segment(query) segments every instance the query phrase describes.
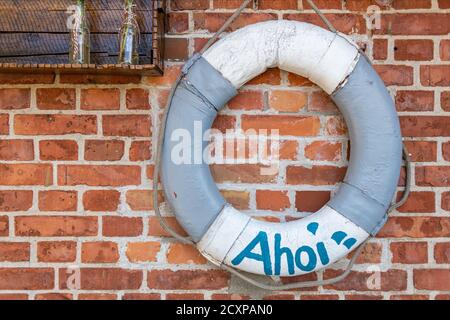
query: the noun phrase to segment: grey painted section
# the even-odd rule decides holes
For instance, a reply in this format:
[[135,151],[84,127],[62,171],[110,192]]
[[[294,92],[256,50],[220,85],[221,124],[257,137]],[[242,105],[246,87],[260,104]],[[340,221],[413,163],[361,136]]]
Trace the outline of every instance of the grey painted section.
[[[210,129],[218,111],[233,97],[238,93],[231,83],[227,80],[202,57],[196,56],[187,63],[185,69],[187,75],[175,92],[168,117],[162,154],[162,169],[161,174],[166,199],[173,209],[179,222],[195,242],[199,241],[220,212],[226,203],[219,191],[212,177],[208,164],[204,163],[198,164],[194,163],[195,144],[191,144],[191,164],[175,164],[170,157],[173,149],[181,140],[172,141],[172,133],[178,129],[185,129],[194,138],[194,123],[201,124],[201,134]],[[201,146],[201,154],[207,145],[206,141]]]
[[350,163],[344,182],[328,205],[371,234],[376,234],[386,221],[386,213],[394,197],[400,173],[402,154],[402,140],[399,122],[394,103],[383,82],[368,61],[363,56],[358,62],[354,70],[343,87],[333,94],[332,98],[342,112],[349,130],[351,144]]

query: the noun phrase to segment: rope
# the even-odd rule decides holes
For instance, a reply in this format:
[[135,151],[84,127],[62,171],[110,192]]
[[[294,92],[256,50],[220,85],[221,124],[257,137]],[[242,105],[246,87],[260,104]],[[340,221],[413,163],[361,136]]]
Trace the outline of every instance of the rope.
[[[162,116],[161,125],[158,137],[153,182],[153,201],[155,213],[163,229],[174,238],[182,243],[196,245],[191,239],[182,236],[166,223],[160,211],[158,194],[159,186],[159,174],[161,163],[161,152],[163,147],[168,116],[172,102],[174,94],[188,70],[183,70],[175,82],[169,94],[167,105]],[[290,284],[274,285],[266,284],[251,278],[237,270],[224,264],[220,267],[227,271],[254,286],[264,290],[276,291],[279,290],[289,290],[334,284],[345,279],[351,271],[355,262],[362,252],[366,243],[374,237],[368,237],[356,250],[344,271],[338,276],[328,279],[323,280],[299,282]],[[403,157],[406,168],[406,182],[405,189],[401,198],[399,201],[391,205],[387,212],[387,215],[405,203],[408,198],[410,193],[412,168],[409,154],[405,145],[403,143]],[[245,0],[242,4],[236,11],[207,43],[200,52],[201,55],[207,50],[234,21],[242,12],[252,0]],[[309,4],[327,26],[331,32],[337,33],[337,31],[327,18],[317,7],[312,0],[306,0]]]

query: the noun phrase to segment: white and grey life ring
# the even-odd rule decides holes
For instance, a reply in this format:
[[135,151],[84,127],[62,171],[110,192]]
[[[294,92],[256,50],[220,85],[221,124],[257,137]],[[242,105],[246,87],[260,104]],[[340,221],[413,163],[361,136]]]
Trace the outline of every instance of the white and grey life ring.
[[[294,276],[311,272],[330,265],[345,256],[370,236],[376,234],[386,221],[386,214],[395,193],[401,167],[402,143],[399,123],[394,104],[384,84],[370,64],[353,43],[343,35],[333,33],[311,24],[282,20],[254,24],[230,34],[219,41],[201,56],[195,56],[183,67],[186,74],[174,94],[166,125],[165,140],[162,151],[162,178],[166,199],[174,211],[178,221],[196,243],[201,253],[217,265],[224,264],[248,272],[266,275]],[[207,164],[177,164],[171,161],[171,152],[177,142],[171,139],[172,132],[181,128],[194,133],[194,122],[200,121],[204,132],[210,128],[218,112],[237,92],[242,85],[273,66],[308,78],[329,94],[341,111],[348,127],[351,143],[350,163],[344,180],[333,198],[319,211],[303,219],[285,223],[272,223],[255,220],[228,205],[217,188]]]

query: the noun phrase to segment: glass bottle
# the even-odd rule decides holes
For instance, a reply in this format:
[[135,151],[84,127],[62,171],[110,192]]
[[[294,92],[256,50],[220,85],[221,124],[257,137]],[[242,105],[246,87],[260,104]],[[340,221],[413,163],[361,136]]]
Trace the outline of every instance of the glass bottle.
[[135,5],[133,0],[125,0],[125,9],[124,18],[119,33],[119,51],[118,64],[139,64],[139,53],[140,31],[135,12],[134,11]]
[[69,59],[70,63],[75,64],[90,64],[90,35],[89,26],[86,13],[86,9],[85,0],[77,0],[74,7],[75,11],[73,17],[74,18],[73,23],[70,34],[70,44]]

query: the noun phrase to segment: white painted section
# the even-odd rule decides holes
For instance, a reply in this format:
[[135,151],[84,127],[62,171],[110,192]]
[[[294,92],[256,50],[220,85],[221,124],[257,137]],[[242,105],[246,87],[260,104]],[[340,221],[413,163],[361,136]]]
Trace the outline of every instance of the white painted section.
[[240,212],[231,206],[226,206],[222,211],[202,238],[197,244],[198,250],[209,260],[216,265],[220,265],[233,246],[236,240],[244,230],[250,221],[250,217]]
[[[294,276],[308,273],[330,265],[342,258],[368,238],[369,234],[328,206],[324,206],[321,210],[310,216],[299,220],[286,223],[273,223],[250,219],[244,214],[228,208],[222,212],[218,219],[219,222],[213,224],[198,245],[200,250],[205,256],[216,264],[224,263],[232,267],[249,272],[264,275],[264,264],[260,261],[245,258],[236,266],[232,262],[252,241],[261,231],[267,234],[269,252],[265,252],[270,256],[271,268],[274,276],[275,272],[275,235],[280,234],[281,238],[280,247],[288,247],[294,256],[299,247],[308,246],[315,251],[317,260],[314,270],[306,271],[302,270],[294,264],[294,273],[289,275],[286,255],[281,255],[280,276]],[[330,262],[323,265],[318,254],[317,245],[320,241],[324,243]],[[332,235],[337,231],[344,231],[347,235],[339,245],[332,239]],[[315,236],[307,228],[309,224],[315,222],[319,224]],[[348,238],[353,238],[357,241],[349,249],[342,244]],[[252,252],[261,255],[261,245],[256,245]],[[300,255],[302,263],[308,264],[309,259],[304,255]]]
[[204,53],[203,57],[237,88],[262,73],[268,68],[275,67],[306,77],[318,85],[330,95],[346,78],[352,71],[359,56],[357,48],[349,41],[338,35],[311,24],[301,22],[281,20],[277,20],[254,24],[241,29],[226,36],[215,44]]

